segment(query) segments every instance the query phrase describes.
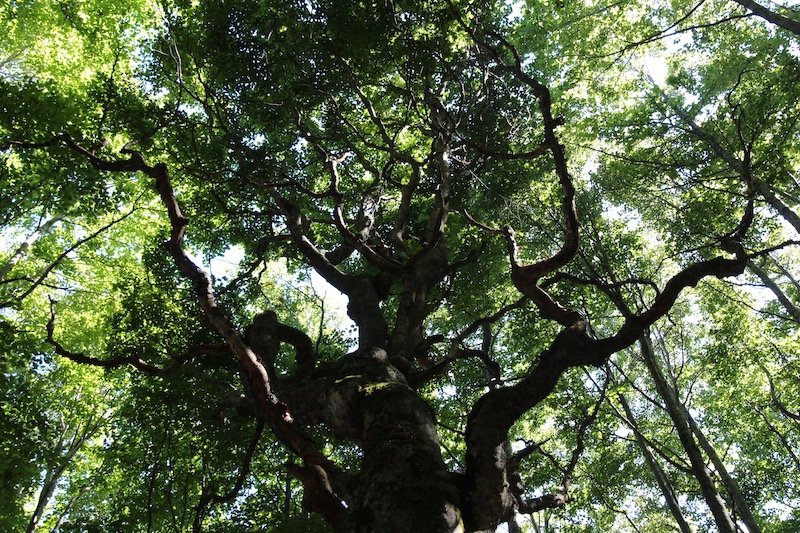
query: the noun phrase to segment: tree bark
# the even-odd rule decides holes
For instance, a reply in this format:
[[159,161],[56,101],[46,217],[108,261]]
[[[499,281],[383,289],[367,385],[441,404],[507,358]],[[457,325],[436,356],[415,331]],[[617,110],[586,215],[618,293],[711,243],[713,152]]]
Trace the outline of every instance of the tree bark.
[[729,473],[727,469],[713,446],[707,439],[698,425],[687,409],[682,405],[682,411],[692,430],[699,444],[709,458],[716,469],[719,476],[728,493],[733,501],[735,511],[737,511],[739,515],[751,533],[760,533],[761,529],[748,504],[744,498],[738,485]]
[[[441,455],[436,422],[431,410],[418,394],[406,384],[404,376],[390,364],[388,355],[383,349],[373,348],[343,358],[332,368],[321,367],[309,380],[278,384],[280,394],[291,406],[299,422],[313,424],[322,422],[338,435],[355,443],[362,451],[362,461],[359,471],[349,483],[351,497],[347,503],[347,517],[333,525],[336,530],[346,532],[373,532],[382,531],[448,533],[463,530],[459,477],[448,471]],[[305,500],[310,510],[320,512],[315,506],[321,503]]]
[[767,21],[789,31],[795,35],[800,36],[800,22],[797,21],[771,10],[752,0],[733,0],[733,1]]
[[723,499],[717,490],[701,452],[696,443],[689,422],[685,417],[675,390],[670,387],[659,366],[648,334],[642,334],[640,338],[640,352],[655,384],[657,391],[665,403],[667,412],[672,421],[692,467],[693,474],[700,486],[701,492],[708,506],[721,533],[735,533],[737,528],[727,508]]
[[800,309],[798,309],[776,282],[772,279],[766,271],[756,264],[753,260],[748,260],[748,267],[762,282],[766,287],[770,289],[778,300],[795,321],[800,322]]
[[618,398],[635,437],[637,443],[647,464],[651,471],[664,497],[668,507],[680,529],[684,533],[692,533],[692,529],[687,522],[681,510],[680,505],[676,498],[674,489],[667,475],[650,450],[648,445],[635,421],[631,408],[624,396],[621,393]]

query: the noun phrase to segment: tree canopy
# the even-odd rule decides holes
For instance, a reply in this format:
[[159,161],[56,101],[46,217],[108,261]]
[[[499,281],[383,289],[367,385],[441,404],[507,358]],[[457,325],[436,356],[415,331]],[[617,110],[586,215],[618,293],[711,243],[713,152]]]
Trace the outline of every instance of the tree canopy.
[[8,531],[470,531],[791,532],[800,528],[800,216],[800,14],[794,4],[735,0],[468,1],[470,0],[12,1],[0,9],[0,346],[1,526]]

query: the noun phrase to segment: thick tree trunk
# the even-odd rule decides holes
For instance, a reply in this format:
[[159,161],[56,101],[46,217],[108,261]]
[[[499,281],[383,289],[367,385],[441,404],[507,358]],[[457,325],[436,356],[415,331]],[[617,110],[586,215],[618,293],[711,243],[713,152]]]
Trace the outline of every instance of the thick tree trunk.
[[733,1],[749,10],[758,16],[769,22],[789,31],[796,35],[800,36],[800,22],[773,11],[760,4],[752,0],[733,0]]
[[[287,384],[280,391],[281,396],[290,404],[299,421],[311,423],[322,422],[338,435],[354,442],[362,451],[362,462],[358,471],[347,483],[349,495],[333,495],[346,501],[346,511],[334,527],[341,532],[410,532],[450,533],[464,530],[461,517],[461,489],[458,477],[448,471],[442,459],[435,419],[431,410],[418,394],[406,384],[404,376],[390,364],[387,353],[383,349],[373,348],[347,356],[330,367],[323,367],[310,379]],[[308,492],[304,503],[312,510],[321,503],[312,501]]]
[[409,388],[401,386],[381,388],[365,395],[362,404],[365,412],[363,462],[354,499],[355,519],[351,530],[367,532],[389,531],[426,532],[436,533],[462,531],[459,490],[452,475],[448,472],[441,457],[435,422],[426,404]]

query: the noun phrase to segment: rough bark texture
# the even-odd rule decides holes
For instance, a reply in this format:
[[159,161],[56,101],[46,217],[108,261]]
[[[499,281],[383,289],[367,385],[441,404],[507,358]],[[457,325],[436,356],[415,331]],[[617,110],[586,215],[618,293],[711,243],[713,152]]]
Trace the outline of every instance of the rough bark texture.
[[463,530],[458,478],[447,470],[442,459],[435,419],[428,405],[408,386],[404,377],[389,361],[388,354],[380,347],[358,351],[329,367],[322,367],[310,380],[279,385],[281,396],[294,407],[294,413],[303,423],[323,423],[333,431],[357,444],[362,449],[362,462],[359,471],[349,482],[348,518],[336,526],[341,531],[395,531],[446,532]]

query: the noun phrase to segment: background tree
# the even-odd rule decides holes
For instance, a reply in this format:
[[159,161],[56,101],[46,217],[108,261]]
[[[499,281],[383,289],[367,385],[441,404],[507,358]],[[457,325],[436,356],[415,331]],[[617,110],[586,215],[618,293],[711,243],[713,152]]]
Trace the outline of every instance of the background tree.
[[[5,7],[1,50],[3,251],[0,260],[4,380],[10,391],[2,410],[4,491],[2,519],[11,526],[70,531],[180,531],[189,530],[490,531],[496,528],[662,531],[665,520],[680,529],[790,531],[798,521],[796,368],[797,122],[797,45],[793,11],[777,7],[768,13],[727,1],[497,5],[492,2],[232,2],[99,2],[15,4]],[[347,301],[343,311],[321,288],[323,280]]]

